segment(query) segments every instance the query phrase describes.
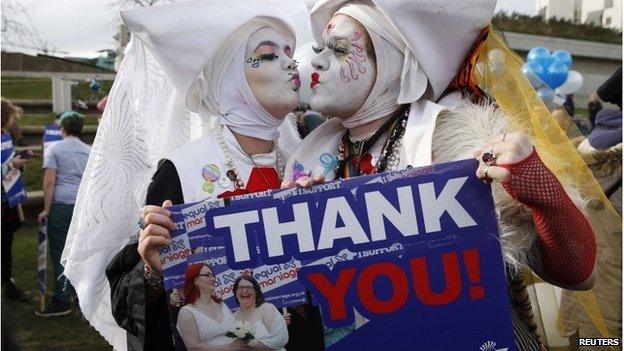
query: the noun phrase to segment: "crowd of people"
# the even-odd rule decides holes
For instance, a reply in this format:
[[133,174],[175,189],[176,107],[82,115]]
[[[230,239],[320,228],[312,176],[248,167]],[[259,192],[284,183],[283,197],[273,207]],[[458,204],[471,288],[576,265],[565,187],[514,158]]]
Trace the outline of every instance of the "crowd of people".
[[[519,129],[518,117],[506,113],[520,109],[497,97],[484,82],[505,81],[510,74],[499,67],[480,70],[497,73],[484,78],[475,73],[479,56],[499,39],[489,25],[496,1],[481,1],[460,17],[434,0],[410,1],[320,0],[308,14],[312,32],[318,44],[312,62],[298,62],[293,58],[301,35],[300,12],[308,13],[302,2],[270,0],[192,0],[175,4],[123,11],[120,17],[133,35],[105,109],[92,152],[79,138],[84,118],[73,111],[58,116],[63,138],[43,162],[44,207],[38,221],[47,221],[55,284],[54,296],[40,316],[68,314],[74,285],[84,317],[116,348],[134,350],[173,350],[183,345],[190,350],[321,350],[350,335],[365,322],[357,318],[353,326],[332,329],[323,325],[318,308],[309,304],[289,308],[284,314],[265,301],[258,282],[250,275],[240,275],[232,287],[238,308],[234,313],[215,294],[215,272],[208,264],[196,263],[187,267],[182,291],[165,292],[159,249],[171,243],[170,233],[175,227],[168,206],[287,187],[308,187],[322,182],[470,158],[480,161],[475,176],[492,185],[511,300],[511,317],[517,350],[540,350],[543,346],[531,317],[531,305],[516,299],[525,292],[524,273],[530,270],[545,281],[570,291],[589,290],[601,279],[600,262],[604,217],[620,221],[611,206],[621,215],[621,70],[597,92],[602,101],[616,104],[620,109],[597,111],[599,105],[592,99],[592,131],[575,145],[590,170],[551,166],[553,147],[532,129]],[[14,216],[3,198],[3,286],[8,297],[25,300],[31,296],[15,286],[10,269],[10,245],[15,228],[4,224]],[[568,174],[589,171],[599,180],[601,197],[586,201],[589,184],[576,184]],[[237,322],[248,322],[256,332],[250,343],[227,335]],[[311,72],[309,101],[300,101],[301,71]],[[2,133],[8,132],[14,113],[2,101]],[[25,161],[18,156],[6,167],[21,167]],[[555,147],[576,153],[571,143]],[[216,176],[206,179],[206,166]]]
[[[89,155],[90,147],[80,139],[84,123],[84,115],[71,110],[57,115],[53,124],[60,128],[62,139],[43,154],[42,171],[43,208],[37,219],[40,225],[45,223],[47,230],[48,245],[53,266],[53,276],[54,294],[44,309],[35,311],[36,315],[43,317],[59,316],[69,314],[72,310],[71,303],[75,295],[70,283],[65,280],[60,260],[71,220],[79,186]],[[15,233],[25,219],[20,204],[9,206],[3,186],[2,193],[2,251],[2,284],[5,297],[13,300],[28,301],[32,300],[32,293],[18,288],[12,275],[12,244]],[[21,113],[21,109],[7,100],[2,99],[2,132],[7,134]],[[23,153],[18,153],[2,166],[2,179],[13,168],[24,170],[24,166],[34,154],[29,150]]]

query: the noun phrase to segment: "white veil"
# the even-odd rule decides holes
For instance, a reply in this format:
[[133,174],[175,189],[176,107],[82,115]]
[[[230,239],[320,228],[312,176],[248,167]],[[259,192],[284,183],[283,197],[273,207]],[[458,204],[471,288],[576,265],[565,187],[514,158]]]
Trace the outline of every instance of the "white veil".
[[[110,286],[105,275],[105,269],[112,259],[127,243],[130,237],[137,233],[141,208],[144,204],[147,188],[160,160],[168,153],[203,135],[211,127],[204,124],[198,114],[190,111],[187,104],[186,88],[199,72],[201,63],[196,62],[197,56],[185,55],[168,62],[150,52],[145,40],[153,46],[155,42],[148,35],[175,35],[174,31],[162,31],[167,26],[175,27],[176,23],[160,22],[155,12],[173,22],[170,13],[173,9],[197,14],[193,25],[201,25],[202,17],[215,16],[225,13],[231,16],[220,21],[230,21],[233,31],[237,26],[236,21],[245,21],[256,16],[271,16],[296,22],[297,37],[303,34],[310,36],[306,5],[300,0],[238,0],[234,2],[221,0],[212,2],[198,1],[185,2],[142,9],[153,16],[143,16],[149,23],[139,29],[141,40],[133,34],[109,95],[107,105],[101,120],[81,182],[73,215],[61,261],[65,269],[64,273],[76,290],[83,315],[98,332],[117,350],[127,350],[126,331],[117,325],[112,315]],[[182,70],[167,75],[162,62],[167,62],[167,72],[171,72],[176,59]],[[175,45],[186,43],[173,41],[169,37],[163,42]],[[220,34],[226,41],[229,32],[224,29]],[[182,21],[189,21],[187,17],[180,16]],[[149,26],[157,27],[152,33]],[[211,7],[208,11],[198,7]],[[217,6],[221,12],[213,11]],[[206,34],[194,32],[197,36]],[[192,44],[198,41],[188,40]]]
[[144,203],[147,187],[159,161],[167,151],[181,146],[190,141],[191,115],[156,61],[144,47],[141,41],[133,38],[126,49],[126,54],[110,92],[107,105],[100,123],[78,193],[72,221],[61,260],[65,268],[65,274],[75,288],[79,298],[80,307],[86,319],[117,349],[126,350],[126,332],[116,324],[111,313],[110,289],[104,270],[114,255],[125,246],[130,236],[135,234],[141,207]]

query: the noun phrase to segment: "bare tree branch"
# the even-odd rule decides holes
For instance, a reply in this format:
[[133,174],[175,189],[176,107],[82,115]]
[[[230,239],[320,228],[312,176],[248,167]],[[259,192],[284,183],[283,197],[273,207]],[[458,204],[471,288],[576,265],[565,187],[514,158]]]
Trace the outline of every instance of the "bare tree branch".
[[43,39],[30,19],[30,13],[32,10],[32,4],[31,0],[2,0],[1,5],[1,18],[2,24],[1,29],[3,49],[7,48],[12,49],[27,49],[47,53],[57,51],[47,41]]

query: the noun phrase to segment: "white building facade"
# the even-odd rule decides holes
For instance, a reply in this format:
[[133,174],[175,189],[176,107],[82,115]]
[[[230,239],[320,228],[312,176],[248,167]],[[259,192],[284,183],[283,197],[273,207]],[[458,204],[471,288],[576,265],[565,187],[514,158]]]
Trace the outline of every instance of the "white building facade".
[[621,30],[622,26],[621,7],[621,0],[535,0],[536,10],[535,14],[543,17],[547,19],[554,18],[560,18],[570,20],[576,23],[589,23],[600,26]]

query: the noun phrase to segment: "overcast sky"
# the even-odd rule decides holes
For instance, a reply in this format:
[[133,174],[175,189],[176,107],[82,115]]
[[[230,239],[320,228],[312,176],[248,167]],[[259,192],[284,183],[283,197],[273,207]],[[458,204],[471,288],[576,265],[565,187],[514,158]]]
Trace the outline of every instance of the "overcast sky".
[[[30,20],[44,41],[48,42],[49,47],[58,50],[54,55],[62,56],[69,55],[86,55],[102,49],[115,49],[115,42],[113,38],[115,31],[114,23],[118,20],[119,8],[112,8],[109,0],[39,0],[35,2],[31,0],[31,10],[29,14]],[[534,2],[530,0],[498,0],[497,11],[502,10],[509,12],[517,12],[534,15]],[[17,18],[27,24],[27,18]]]

